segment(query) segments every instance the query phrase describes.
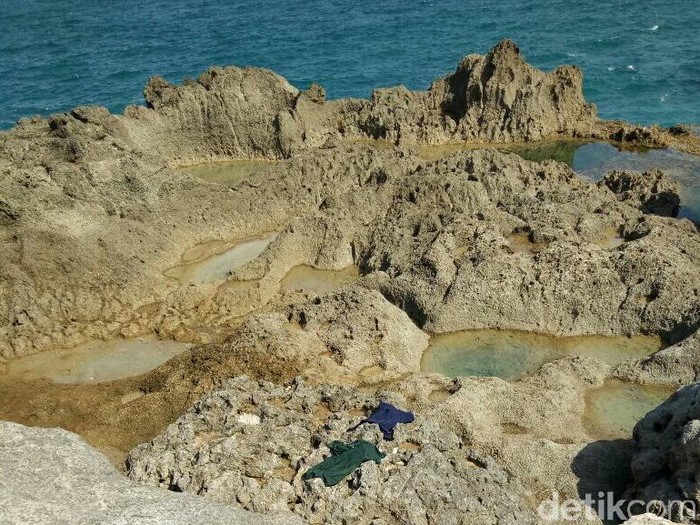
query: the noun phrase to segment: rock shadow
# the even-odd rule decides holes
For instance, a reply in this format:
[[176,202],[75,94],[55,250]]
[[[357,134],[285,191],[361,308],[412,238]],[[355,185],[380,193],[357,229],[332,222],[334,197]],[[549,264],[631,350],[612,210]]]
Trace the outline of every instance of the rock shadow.
[[620,523],[624,520],[614,519],[605,519],[606,509],[610,501],[615,502],[619,500],[632,480],[630,465],[634,449],[634,441],[622,439],[597,441],[588,444],[577,454],[572,463],[572,471],[579,479],[577,486],[577,491],[580,498],[585,501],[587,496],[592,502],[591,509],[600,516],[604,524],[609,525]]

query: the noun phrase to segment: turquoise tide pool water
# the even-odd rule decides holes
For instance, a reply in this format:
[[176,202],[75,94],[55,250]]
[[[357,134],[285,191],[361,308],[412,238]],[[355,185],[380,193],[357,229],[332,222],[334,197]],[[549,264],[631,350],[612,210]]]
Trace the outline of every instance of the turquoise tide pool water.
[[483,53],[504,36],[516,39],[528,60],[546,70],[567,62],[584,68],[586,97],[597,104],[602,117],[668,125],[679,122],[700,123],[700,4],[695,0],[582,0],[574,3],[566,0],[384,0],[380,2],[364,0],[235,0],[166,0],[108,2],[88,0],[3,0],[0,15],[0,130],[10,127],[19,117],[63,111],[80,104],[99,104],[120,112],[126,104],[142,102],[141,91],[148,76],[159,74],[172,81],[198,75],[209,65],[254,65],[274,69],[302,89],[315,80],[326,87],[330,97],[368,96],[373,88],[401,83],[413,89],[426,88],[433,79],[451,71],[462,56],[472,52]]
[[529,160],[540,161],[547,159],[552,159],[568,164],[579,174],[594,181],[600,180],[609,170],[626,170],[643,171],[658,167],[678,183],[681,202],[679,217],[687,218],[700,225],[700,156],[683,153],[672,149],[624,150],[607,143],[589,143],[581,145],[570,141],[537,145],[514,151]]

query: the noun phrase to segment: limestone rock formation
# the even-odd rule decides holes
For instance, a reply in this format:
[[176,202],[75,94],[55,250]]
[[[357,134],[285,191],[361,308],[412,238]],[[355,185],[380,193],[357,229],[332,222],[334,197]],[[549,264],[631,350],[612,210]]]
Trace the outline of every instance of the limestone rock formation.
[[78,436],[60,429],[31,428],[7,422],[0,422],[0,462],[4,472],[0,479],[0,521],[5,525],[123,525],[129,523],[144,525],[258,525],[302,525],[301,519],[281,510],[276,516],[264,516],[243,510],[239,507],[216,503],[189,495],[141,486],[130,481],[117,471],[102,454],[92,449]]
[[632,462],[633,483],[626,493],[627,499],[636,499],[647,502],[659,501],[658,507],[660,511],[665,509],[664,517],[678,523],[696,523],[700,515],[699,507],[700,503],[700,487],[697,480],[697,473],[700,469],[698,458],[700,454],[700,383],[694,383],[680,389],[668,399],[639,422],[634,429],[635,453]]
[[[576,179],[572,172],[552,164],[540,167],[481,153],[429,165],[415,154],[414,143],[437,144],[458,140],[506,141],[590,134],[597,120],[581,96],[580,71],[565,67],[546,74],[526,64],[514,43],[504,40],[484,57],[468,56],[454,73],[420,93],[397,88],[377,91],[372,100],[326,100],[319,86],[301,92],[270,71],[248,68],[216,68],[179,87],[154,78],[145,90],[148,107],[130,107],[123,116],[112,115],[104,108],[81,107],[46,119],[25,119],[0,139],[0,356],[18,356],[91,338],[152,332],[194,341],[209,340],[196,326],[224,326],[247,311],[243,304],[265,305],[276,292],[277,283],[292,262],[253,266],[236,277],[260,280],[246,290],[177,287],[162,271],[177,264],[185,250],[202,241],[240,239],[271,231],[285,231],[278,247],[293,246],[296,263],[336,269],[341,263],[360,262],[365,273],[376,272],[376,286],[427,328],[440,331],[506,323],[511,327],[565,333],[656,331],[677,340],[697,325],[689,273],[685,270],[697,251],[693,245],[671,248],[685,253],[667,261],[657,244],[642,248],[652,230],[656,239],[679,239],[682,226],[648,222],[635,225],[635,212]],[[205,182],[171,169],[168,165],[234,158],[290,159],[231,189]],[[622,233],[627,241],[620,257],[597,249],[595,235],[610,230]],[[528,237],[537,255],[508,254],[511,234]],[[403,144],[396,150],[352,145],[354,139],[383,138]],[[534,304],[564,299],[564,307],[529,315]],[[563,278],[574,288],[563,297],[552,286]],[[660,276],[642,276],[651,264],[664,269]],[[683,291],[674,298],[663,291],[672,287]],[[630,262],[637,246],[642,264]],[[479,284],[479,301],[468,295]],[[381,271],[393,278],[382,283]],[[315,230],[315,236],[294,233]]]
[[664,216],[674,217],[678,215],[680,203],[679,189],[677,184],[659,170],[653,169],[642,173],[626,171],[614,171],[607,173],[598,185],[607,187],[618,196],[618,199],[638,207],[644,212]]
[[255,68],[210,68],[195,81],[190,81],[181,86],[174,86],[159,77],[152,78],[144,90],[144,94],[148,109],[134,106],[127,108],[125,115],[130,118],[130,133],[137,144],[154,149],[171,160],[188,161],[210,158],[262,157],[266,158],[285,157],[300,148],[304,127],[297,120],[295,108],[301,93],[284,79],[271,71]]
[[596,121],[595,107],[585,102],[582,92],[582,73],[578,68],[567,66],[546,74],[525,63],[516,44],[504,39],[485,56],[471,55],[462,60],[453,74],[437,81],[425,92],[412,92],[402,87],[375,90],[369,103],[350,103],[344,112],[349,120],[353,112],[359,112],[356,124],[359,131],[372,137],[400,141],[431,143],[471,140],[487,140],[500,142],[536,140],[557,135],[589,135]]
[[676,342],[698,329],[698,283],[696,249],[698,238],[693,227],[685,222],[660,220],[619,202],[612,193],[580,180],[570,169],[554,162],[534,163],[487,149],[453,155],[421,166],[402,181],[387,212],[380,215],[356,242],[361,269],[384,294],[410,314],[419,325],[432,332],[448,332],[462,329],[500,327],[565,335],[650,332],[659,333]]
[[[397,427],[394,441],[384,442],[377,426],[367,424],[352,432],[346,431],[383,398],[407,408],[405,397],[390,393],[368,394],[346,387],[323,386],[311,387],[298,380],[284,386],[239,377],[224,384],[223,389],[206,395],[187,413],[149,444],[142,445],[133,450],[128,460],[129,475],[133,479],[149,484],[201,495],[219,502],[237,503],[260,512],[275,513],[289,508],[312,523],[405,523],[537,523],[522,487],[508,476],[492,459],[465,448],[457,436],[437,423],[419,415],[414,423]],[[321,480],[302,481],[304,471],[327,455],[326,443],[335,439],[350,440],[359,438],[373,441],[388,456],[378,464],[366,462],[345,482],[326,488]]]

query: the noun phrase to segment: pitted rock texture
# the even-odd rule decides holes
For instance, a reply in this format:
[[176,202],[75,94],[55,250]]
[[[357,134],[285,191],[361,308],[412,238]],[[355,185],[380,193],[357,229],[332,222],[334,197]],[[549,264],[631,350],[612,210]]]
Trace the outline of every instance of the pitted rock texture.
[[547,74],[525,63],[515,42],[504,40],[493,48],[486,56],[470,55],[462,60],[454,73],[433,83],[426,92],[412,92],[403,87],[375,90],[369,103],[362,102],[348,103],[343,109],[345,120],[352,120],[352,113],[358,113],[356,124],[359,131],[374,138],[434,144],[477,139],[502,142],[535,140],[556,135],[589,135],[597,123],[595,107],[585,102],[582,92],[582,73],[577,67],[563,66]]
[[0,478],[0,522],[5,525],[215,525],[303,525],[304,521],[286,512],[281,512],[276,516],[263,516],[232,506],[205,501],[187,494],[178,494],[135,484],[116,471],[104,455],[89,447],[78,435],[59,429],[32,428],[7,422],[0,422],[0,461],[3,466],[3,474]]
[[678,215],[680,204],[679,188],[677,184],[659,170],[649,170],[642,173],[616,170],[606,174],[598,184],[606,186],[617,195],[619,199],[639,208],[644,212],[664,216],[674,217]]
[[660,501],[668,511],[664,517],[678,523],[697,523],[700,518],[700,486],[697,479],[697,474],[700,469],[698,462],[700,455],[700,383],[694,383],[680,389],[668,399],[639,422],[634,429],[635,451],[631,466],[634,479],[626,494],[627,499],[638,499],[645,502]]
[[400,305],[423,328],[438,333],[470,328],[509,328],[563,335],[655,332],[675,342],[696,331],[698,324],[699,285],[697,249],[700,241],[693,225],[686,221],[670,221],[645,214],[619,201],[610,191],[582,181],[566,166],[554,162],[534,163],[490,150],[477,150],[424,164],[404,178],[396,189],[389,209],[377,217],[355,243],[361,270],[393,302]]
[[[207,394],[187,413],[149,444],[141,445],[131,452],[128,461],[129,477],[144,483],[202,495],[220,502],[235,502],[259,512],[277,512],[289,508],[312,523],[340,524],[351,520],[356,523],[461,523],[537,523],[522,488],[491,459],[466,448],[454,433],[419,415],[414,423],[397,427],[394,441],[383,441],[377,425],[365,425],[352,432],[346,431],[383,398],[407,408],[403,396],[389,393],[368,394],[346,387],[326,386],[310,387],[298,380],[284,386],[239,377],[224,384],[224,389]],[[388,455],[378,464],[366,462],[346,481],[334,487],[325,487],[321,480],[302,481],[301,474],[328,454],[325,444],[335,439],[351,440],[360,438],[370,440]],[[250,424],[248,415],[259,416],[260,424]]]

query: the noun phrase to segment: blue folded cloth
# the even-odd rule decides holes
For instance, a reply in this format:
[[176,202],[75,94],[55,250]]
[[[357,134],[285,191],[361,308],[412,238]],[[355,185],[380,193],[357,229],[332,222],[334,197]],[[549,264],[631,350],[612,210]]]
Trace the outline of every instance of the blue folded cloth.
[[393,440],[394,427],[399,423],[409,423],[414,421],[414,413],[401,410],[388,403],[382,401],[370,416],[348,430],[351,431],[366,423],[371,423],[378,424],[385,440]]

